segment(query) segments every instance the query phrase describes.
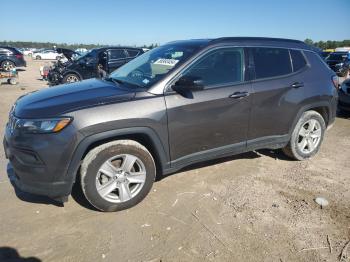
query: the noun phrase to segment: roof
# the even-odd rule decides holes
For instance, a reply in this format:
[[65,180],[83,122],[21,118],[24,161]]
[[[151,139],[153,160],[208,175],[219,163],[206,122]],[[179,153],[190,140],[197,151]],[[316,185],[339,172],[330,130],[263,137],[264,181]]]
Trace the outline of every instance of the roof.
[[201,39],[183,40],[171,42],[169,44],[173,43],[186,44],[205,46],[216,45],[216,44],[225,43],[235,44],[245,46],[269,46],[273,47],[292,48],[302,49],[306,50],[315,51],[315,47],[307,45],[307,44],[299,40],[287,39],[279,38],[257,37],[220,37],[222,38],[210,39]]

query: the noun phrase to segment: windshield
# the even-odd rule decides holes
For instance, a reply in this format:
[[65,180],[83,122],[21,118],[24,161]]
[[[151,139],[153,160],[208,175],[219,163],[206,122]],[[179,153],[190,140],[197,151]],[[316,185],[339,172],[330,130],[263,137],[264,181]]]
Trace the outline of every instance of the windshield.
[[113,72],[110,76],[113,79],[117,80],[141,87],[148,88],[168,74],[168,73],[176,68],[185,61],[197,51],[198,51],[201,46],[197,44],[183,43],[170,43],[147,52],[131,61]]
[[333,54],[330,54],[327,60],[330,60],[343,61],[347,58],[347,54],[331,53]]
[[85,53],[80,56],[76,57],[76,61],[77,60],[94,57],[94,55],[96,51],[96,49],[91,49],[91,50]]

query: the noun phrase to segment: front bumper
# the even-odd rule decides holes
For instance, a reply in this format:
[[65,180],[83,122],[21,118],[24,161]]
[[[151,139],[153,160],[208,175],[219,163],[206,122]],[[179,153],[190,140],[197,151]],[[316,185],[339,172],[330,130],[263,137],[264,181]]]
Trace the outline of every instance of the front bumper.
[[71,156],[70,152],[73,152],[72,145],[69,139],[65,140],[69,143],[63,142],[61,133],[45,137],[40,134],[28,134],[24,135],[16,134],[16,130],[11,132],[7,124],[5,135],[3,142],[6,158],[8,158],[14,170],[14,176],[11,180],[15,183],[16,187],[22,191],[34,194],[47,196],[54,199],[62,199],[68,196],[71,192],[75,177],[68,177],[67,172],[68,166],[70,162]]
[[340,89],[339,91],[339,95],[338,106],[339,108],[345,111],[350,111],[350,94],[348,94],[344,93],[344,91]]

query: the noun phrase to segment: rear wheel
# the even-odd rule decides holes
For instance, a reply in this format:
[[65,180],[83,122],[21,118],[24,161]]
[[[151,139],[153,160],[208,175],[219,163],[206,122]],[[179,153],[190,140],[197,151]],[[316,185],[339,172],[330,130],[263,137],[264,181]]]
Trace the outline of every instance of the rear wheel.
[[14,67],[15,69],[15,65],[12,61],[6,60],[1,63],[1,68],[6,71],[11,71]]
[[320,148],[324,135],[326,128],[325,122],[322,116],[318,112],[310,110],[303,113],[303,114],[296,125],[291,136],[290,142],[288,144],[283,150],[286,155],[297,160],[303,160],[307,159],[316,155]]
[[39,55],[35,57],[37,61],[38,60],[41,60],[41,55],[40,57]]
[[72,74],[67,74],[63,79],[63,83],[72,83],[80,81],[80,77],[76,74],[70,73]]
[[135,141],[131,140],[120,140],[107,143],[97,147],[90,151],[84,159],[81,168],[81,183],[82,189],[86,198],[93,206],[102,211],[116,211],[126,209],[135,205],[145,198],[152,186],[156,175],[156,167],[152,156],[148,150],[143,146]]

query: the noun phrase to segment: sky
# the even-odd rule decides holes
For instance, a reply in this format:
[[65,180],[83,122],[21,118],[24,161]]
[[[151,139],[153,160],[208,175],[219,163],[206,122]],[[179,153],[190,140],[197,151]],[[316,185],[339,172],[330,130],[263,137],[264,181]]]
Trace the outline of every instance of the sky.
[[9,21],[8,25],[0,27],[0,40],[53,42],[60,43],[76,43],[113,45],[139,45],[155,43],[162,44],[170,41],[184,39],[209,38],[228,36],[248,36],[279,37],[303,40],[310,37],[313,41],[326,40],[339,40],[350,39],[350,0],[204,0],[131,0],[127,1],[109,0],[18,0],[12,1],[0,0],[1,12],[1,22]]

